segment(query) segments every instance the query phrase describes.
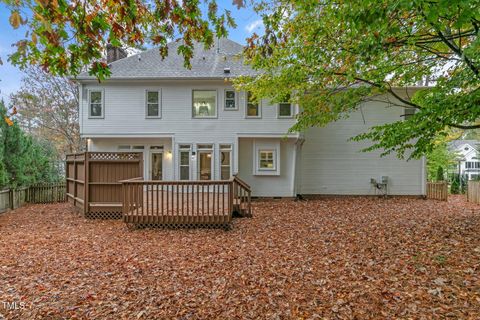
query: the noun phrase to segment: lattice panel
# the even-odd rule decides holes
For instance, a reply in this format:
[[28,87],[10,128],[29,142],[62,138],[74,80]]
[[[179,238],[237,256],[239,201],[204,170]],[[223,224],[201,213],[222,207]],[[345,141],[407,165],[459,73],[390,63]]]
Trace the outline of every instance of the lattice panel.
[[91,160],[140,160],[142,159],[142,155],[141,153],[119,152],[90,152],[88,153],[90,161]]
[[170,229],[194,229],[198,228],[217,229],[231,230],[231,223],[215,224],[186,224],[164,223],[126,223],[127,227],[132,230],[137,229],[153,228]]
[[123,215],[121,212],[107,211],[103,212],[89,212],[85,214],[85,218],[90,219],[109,220],[117,220],[122,219]]

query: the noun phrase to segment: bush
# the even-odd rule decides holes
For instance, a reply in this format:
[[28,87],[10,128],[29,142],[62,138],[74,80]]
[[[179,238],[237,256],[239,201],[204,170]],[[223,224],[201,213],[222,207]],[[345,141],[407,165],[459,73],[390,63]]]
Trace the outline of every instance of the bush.
[[457,174],[455,174],[452,179],[452,181],[450,189],[450,193],[453,194],[459,194],[460,192],[460,182],[459,175]]
[[439,181],[443,181],[444,179],[444,172],[443,167],[439,166],[437,170],[436,180]]

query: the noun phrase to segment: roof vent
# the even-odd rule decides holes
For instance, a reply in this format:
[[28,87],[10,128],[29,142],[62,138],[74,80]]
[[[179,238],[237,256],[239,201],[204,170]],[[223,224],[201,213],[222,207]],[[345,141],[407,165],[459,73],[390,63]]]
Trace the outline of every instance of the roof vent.
[[230,68],[224,68],[224,73],[226,74],[230,74]]

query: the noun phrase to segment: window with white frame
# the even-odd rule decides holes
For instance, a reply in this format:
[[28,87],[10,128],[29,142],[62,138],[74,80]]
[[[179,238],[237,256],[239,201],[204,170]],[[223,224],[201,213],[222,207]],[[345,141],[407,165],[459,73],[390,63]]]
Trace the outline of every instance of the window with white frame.
[[258,169],[261,170],[276,170],[276,151],[274,150],[259,150],[258,153],[258,161],[259,161],[258,165]]
[[465,163],[466,169],[480,169],[480,162],[476,161],[468,161]]
[[293,114],[293,109],[292,104],[287,102],[283,102],[278,104],[278,117],[281,118],[292,118]]
[[217,116],[217,90],[192,90],[192,114],[194,118],[212,118]]
[[92,118],[103,118],[104,114],[103,109],[103,91],[101,90],[92,90],[90,91],[89,92],[89,117]]
[[191,150],[191,146],[189,145],[179,145],[179,176],[180,180],[190,180],[190,164]]
[[226,91],[225,89],[224,104],[224,109],[227,110],[236,110],[238,109],[236,100],[237,96],[235,90],[233,90],[227,89]]
[[146,93],[146,117],[149,118],[160,118],[161,116],[161,95],[160,91],[154,90],[156,91],[147,90]]
[[200,180],[213,180],[213,145],[209,144],[198,144],[197,147],[197,162],[198,166],[197,177]]
[[231,160],[232,150],[232,146],[229,144],[221,144],[220,147],[220,166],[221,180],[229,180],[231,176],[231,166],[232,158]]
[[247,92],[246,105],[246,117],[253,118],[260,118],[261,116],[259,103],[256,101],[255,101],[253,96],[251,92]]
[[129,145],[119,145],[118,148],[119,152],[120,151],[130,150],[131,148],[131,146]]

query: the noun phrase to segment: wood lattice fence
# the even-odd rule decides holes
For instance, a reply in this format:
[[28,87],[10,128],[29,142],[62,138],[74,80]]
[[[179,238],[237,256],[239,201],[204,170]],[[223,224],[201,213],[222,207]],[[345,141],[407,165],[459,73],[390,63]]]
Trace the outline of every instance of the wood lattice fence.
[[448,183],[445,181],[440,181],[436,182],[427,182],[427,198],[436,200],[447,201],[448,199]]

